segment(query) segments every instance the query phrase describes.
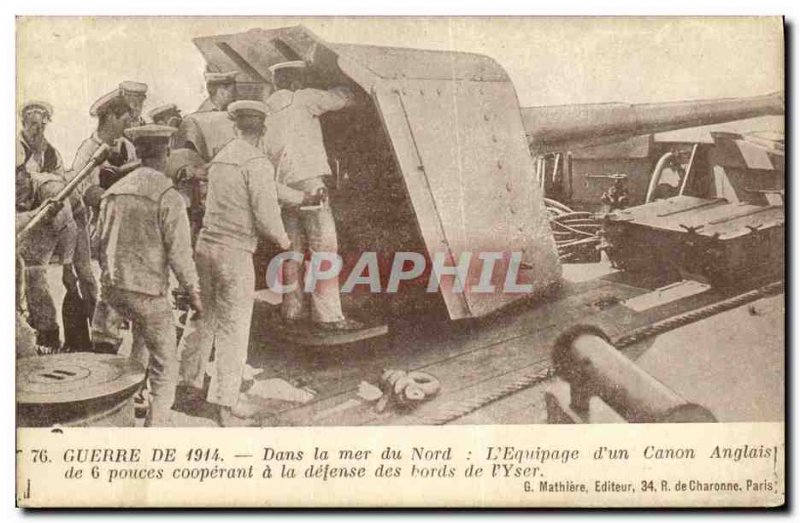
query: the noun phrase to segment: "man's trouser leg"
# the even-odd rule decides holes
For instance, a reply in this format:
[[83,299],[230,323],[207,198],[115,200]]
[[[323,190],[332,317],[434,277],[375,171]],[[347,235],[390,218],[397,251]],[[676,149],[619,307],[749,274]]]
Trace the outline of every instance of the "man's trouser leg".
[[145,342],[145,339],[142,335],[137,338],[135,329],[133,329],[133,338],[129,358],[140,364],[145,368],[148,368],[150,359],[149,351]]
[[91,326],[91,337],[93,345],[93,350],[103,353],[117,353],[122,341],[121,328],[123,319],[119,312],[110,304],[105,296],[106,290],[103,288],[100,299],[97,303]]
[[[291,291],[282,295],[281,312],[284,319],[297,320],[305,319],[308,314],[303,285],[304,263],[293,260],[288,260],[283,263],[282,272],[283,285],[296,287]],[[307,245],[299,210],[292,209],[283,211],[284,227],[291,242],[293,250],[305,256]]]
[[[181,383],[202,390],[208,362],[214,343],[214,334],[216,327],[216,277],[212,258],[214,251],[209,243],[198,239],[195,252],[195,263],[198,274],[200,289],[200,293],[204,308],[202,316],[195,322],[194,331],[184,333],[179,344]],[[187,325],[190,320],[187,316]]]
[[21,256],[17,255],[15,258],[15,294],[17,311],[20,312],[27,308],[27,300],[25,288],[26,288],[26,265]]
[[255,280],[255,289],[259,290],[267,288],[267,280],[266,275],[270,260],[270,256],[273,251],[265,241],[259,241],[257,248],[253,256],[253,260]]
[[109,303],[133,324],[134,345],[144,344],[149,354],[147,373],[150,383],[151,403],[144,426],[165,426],[169,424],[169,414],[174,401],[178,370],[177,352],[174,327],[172,321],[172,308],[166,296],[153,296],[115,289],[108,292]]
[[214,272],[217,277],[214,308],[216,327],[214,337],[215,357],[214,361],[216,372],[211,381],[207,398],[209,402],[224,406],[233,407],[238,401],[243,373],[246,363],[253,303],[254,275],[251,253],[241,250],[232,249],[219,245],[211,246],[213,253]]
[[29,266],[25,268],[27,310],[30,324],[37,332],[37,343],[55,349],[60,348],[59,328],[56,317],[57,312],[47,279],[47,265],[38,265],[36,266]]
[[92,318],[96,306],[98,291],[98,287],[96,279],[92,269],[88,232],[84,229],[79,229],[76,239],[75,250],[73,256],[73,262],[75,274],[79,285],[80,293],[86,303],[87,309],[87,317]]
[[39,354],[36,346],[36,333],[21,314],[17,311],[15,324],[16,336],[16,354],[17,358],[22,358],[36,356]]
[[92,347],[90,332],[90,324],[94,311],[94,304],[89,305],[89,301],[84,298],[75,269],[74,264],[65,264],[62,268],[62,279],[66,292],[62,303],[61,312],[64,337],[64,350],[68,352],[90,351]]
[[[338,253],[338,244],[334,218],[330,206],[326,205],[318,211],[301,212],[301,218],[308,247],[312,255],[316,252],[334,254]],[[344,319],[341,302],[338,276],[333,278],[317,281],[311,295],[311,317],[314,322],[323,323],[336,322]]]

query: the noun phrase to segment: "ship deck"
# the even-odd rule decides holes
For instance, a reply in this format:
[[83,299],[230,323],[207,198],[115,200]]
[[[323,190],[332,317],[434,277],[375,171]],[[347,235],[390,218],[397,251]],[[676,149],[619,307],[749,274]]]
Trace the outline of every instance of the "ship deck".
[[[666,284],[613,271],[605,264],[565,265],[563,286],[545,299],[477,321],[395,324],[386,336],[348,345],[329,347],[302,347],[271,337],[268,323],[259,321],[270,305],[256,302],[248,363],[255,371],[255,386],[244,394],[257,405],[262,426],[357,425],[406,425],[443,423],[468,424],[547,423],[543,393],[565,385],[552,377],[485,405],[475,404],[477,398],[491,396],[528,375],[548,369],[554,340],[564,330],[576,324],[596,325],[612,339],[643,326],[715,303],[747,290],[747,286],[727,291],[709,289],[672,300],[652,290],[663,289]],[[784,417],[784,297],[782,293],[760,299],[625,348],[625,354],[689,401],[708,407],[720,421],[782,421]],[[361,399],[356,392],[362,380],[378,386],[383,369],[422,370],[435,376],[442,385],[439,394],[410,410],[391,406],[378,413],[373,402]],[[211,419],[172,412],[174,426],[216,426]],[[285,390],[299,392],[305,401],[291,401]],[[264,394],[274,384],[284,385],[276,395]],[[122,354],[130,346],[127,339]]]

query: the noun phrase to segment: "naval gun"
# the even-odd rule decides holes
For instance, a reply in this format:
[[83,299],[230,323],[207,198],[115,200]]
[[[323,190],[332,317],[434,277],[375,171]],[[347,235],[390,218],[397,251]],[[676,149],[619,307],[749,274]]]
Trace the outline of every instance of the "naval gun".
[[[483,317],[509,305],[546,294],[560,282],[560,265],[540,188],[536,185],[514,85],[503,68],[490,57],[466,53],[328,43],[301,26],[270,30],[254,29],[243,33],[195,38],[194,42],[203,55],[209,71],[237,71],[244,81],[257,82],[270,78],[269,67],[282,61],[306,59],[319,88],[350,87],[357,99],[355,106],[320,117],[325,144],[335,177],[329,187],[345,274],[365,252],[375,252],[378,266],[388,268],[397,263],[397,253],[418,253],[426,259],[418,279],[403,282],[395,293],[374,292],[362,285],[342,297],[347,314],[367,319],[367,323],[395,318],[421,316],[457,320]],[[502,292],[502,276],[495,292],[476,292],[484,268],[478,253],[499,253],[491,280],[514,271],[520,292]],[[426,290],[433,262],[439,256],[449,268],[469,257],[467,271],[441,277],[437,293]],[[380,273],[381,288],[386,290],[388,273]]]
[[759,121],[756,125],[769,125],[773,127],[784,113],[784,92],[776,92],[760,96],[642,104],[613,103],[528,107],[522,109],[523,122],[537,170],[537,176],[546,196],[581,210],[597,210],[601,205],[602,196],[613,184],[613,174],[625,174],[629,205],[645,203],[652,176],[660,158],[669,152],[688,161],[693,144],[703,140],[704,132],[678,134],[669,132],[697,128],[701,131],[714,130],[713,125],[769,116],[768,122]]
[[[654,213],[619,215],[613,240],[622,270],[579,279],[570,266],[561,266],[542,187],[538,182],[514,86],[501,66],[488,57],[470,54],[329,43],[300,26],[194,39],[210,71],[237,71],[258,88],[266,85],[271,64],[307,58],[321,88],[345,85],[355,92],[359,104],[321,117],[325,145],[335,174],[330,192],[343,258],[374,251],[382,268],[396,252],[418,253],[429,261],[442,252],[451,266],[467,252],[520,253],[518,283],[530,285],[521,293],[456,292],[454,279],[480,282],[482,272],[471,266],[434,292],[426,292],[427,273],[400,286],[397,293],[352,293],[342,296],[347,311],[412,320],[394,325],[392,335],[365,341],[354,359],[334,350],[284,350],[286,343],[275,343],[256,320],[251,344],[269,348],[248,353],[250,365],[267,367],[317,393],[312,402],[260,407],[259,416],[273,425],[334,425],[478,423],[482,424],[545,423],[546,407],[559,407],[562,420],[593,422],[585,400],[600,399],[627,421],[676,421],[672,413],[693,421],[783,421],[783,404],[755,402],[761,397],[783,397],[782,376],[763,363],[784,353],[776,342],[709,335],[711,350],[703,353],[704,343],[672,344],[673,357],[662,351],[655,364],[641,361],[653,337],[728,311],[728,330],[741,326],[738,337],[782,331],[783,309],[767,300],[784,289],[782,282],[744,284],[738,265],[755,248],[743,231],[760,230],[750,219],[783,212],[701,202],[685,198],[708,198],[716,186],[712,171],[697,163],[679,206],[654,212],[658,220],[708,208],[720,213],[706,220],[710,244],[683,237],[706,251],[729,244],[737,263],[725,271],[736,288],[694,285],[670,289],[643,276],[631,265],[656,266],[648,260],[624,260],[624,252],[643,252],[635,226],[663,230],[660,223],[643,223]],[[438,392],[412,408],[379,410],[356,393],[365,380],[378,379],[393,368],[435,376]],[[734,154],[720,163],[734,179],[739,171],[781,163],[775,148],[757,154],[739,138],[720,137],[747,154],[744,164]],[[60,366],[29,371],[29,382],[73,380],[74,369]],[[558,340],[560,332],[573,324],[595,326],[602,335]],[[569,386],[570,403],[542,395],[559,385]],[[753,198],[776,198],[772,186],[751,186]],[[776,223],[764,239],[782,244],[782,226]],[[690,384],[692,366],[715,371]],[[741,367],[756,377],[744,384],[738,377]],[[733,353],[738,364],[725,372]],[[669,258],[669,253],[657,252],[655,258]],[[726,261],[715,254],[704,259]]]
[[[482,318],[516,303],[527,302],[549,295],[561,284],[561,257],[565,232],[553,233],[545,200],[554,184],[542,183],[544,173],[574,200],[597,199],[614,183],[605,173],[585,174],[586,180],[574,180],[576,169],[561,169],[570,176],[550,176],[546,155],[569,166],[570,154],[555,152],[570,147],[641,147],[643,134],[783,113],[784,93],[753,97],[637,105],[603,104],[520,109],[515,89],[505,70],[490,57],[473,54],[326,42],[302,26],[268,30],[255,29],[242,33],[195,38],[194,43],[203,55],[209,71],[237,71],[243,81],[267,86],[271,65],[288,60],[306,60],[317,88],[350,87],[359,102],[352,107],[320,117],[326,147],[335,175],[330,188],[345,276],[366,252],[376,253],[378,267],[397,268],[397,253],[418,253],[424,257],[423,270],[392,293],[385,292],[390,275],[380,273],[381,293],[363,284],[342,297],[347,313],[374,323],[421,316],[454,320]],[[681,179],[680,196],[713,197],[711,167],[704,155],[697,155],[691,184]],[[628,173],[629,206],[645,199],[651,176]],[[466,270],[443,275],[435,292],[428,291],[431,268],[438,257],[447,268],[460,267],[466,255]],[[592,237],[598,225],[579,217],[565,225]],[[506,292],[503,285],[492,285],[492,292],[477,292],[512,272],[518,292]],[[484,263],[476,254],[489,252],[501,255],[487,283]],[[652,134],[644,137],[647,174],[653,169]],[[758,186],[749,189],[769,192],[778,188]],[[601,190],[595,195],[594,180],[601,180]],[[530,149],[539,154],[537,161],[531,161]],[[762,191],[757,198],[774,197]],[[628,172],[624,163],[617,172]]]
[[[677,351],[677,355],[660,354],[670,364],[659,366],[640,361],[657,335],[727,312],[728,325],[744,325],[743,337],[764,326],[760,321],[782,321],[780,308],[770,312],[765,301],[784,287],[769,273],[767,285],[738,278],[753,238],[780,243],[781,225],[768,226],[768,236],[742,234],[754,221],[776,212],[720,205],[720,214],[708,219],[710,244],[685,236],[678,240],[702,250],[712,266],[732,252],[731,263],[718,276],[736,285],[723,287],[654,279],[636,269],[658,267],[649,260],[623,260],[626,252],[645,251],[637,238],[641,217],[623,217],[609,225],[620,271],[606,271],[586,279],[561,262],[546,195],[530,151],[528,114],[520,108],[514,85],[500,65],[489,57],[471,54],[326,42],[301,26],[195,38],[209,71],[237,71],[246,81],[268,83],[270,65],[289,60],[306,60],[319,88],[347,86],[355,93],[358,104],[320,117],[325,144],[334,174],[330,192],[345,269],[360,252],[376,251],[379,267],[388,267],[396,253],[419,253],[428,261],[443,253],[452,267],[466,253],[494,252],[520,254],[518,283],[531,285],[523,292],[473,293],[483,271],[472,265],[433,292],[427,292],[427,273],[400,286],[397,293],[344,293],[342,302],[348,314],[394,319],[391,336],[365,340],[354,361],[333,350],[281,350],[284,340],[271,344],[271,324],[255,338],[270,349],[250,352],[251,364],[267,366],[288,377],[301,376],[303,383],[319,393],[314,401],[267,413],[273,425],[335,425],[547,422],[544,392],[568,381],[579,399],[595,395],[628,420],[655,419],[675,422],[672,412],[694,421],[782,420],[782,406],[749,401],[782,384],[767,367],[750,388],[730,386],[722,396],[718,389],[737,380],[729,376],[690,387],[663,374],[665,369],[690,377],[693,363],[722,367]],[[536,135],[546,154],[558,154],[556,146],[579,140],[597,147],[627,138],[637,145],[641,134],[783,111],[782,94],[749,100],[747,108],[735,100],[649,106],[605,106],[584,114],[582,135],[575,134],[576,120],[546,108],[534,123],[550,130]],[[435,377],[441,391],[412,409],[380,411],[367,401],[353,399],[365,379],[381,379],[391,368],[425,372]],[[699,156],[683,192],[686,198],[709,198],[714,190],[712,156]],[[604,336],[574,341],[566,359],[552,358],[559,334],[577,323],[599,328]],[[760,352],[724,337],[739,362],[764,361],[783,353],[775,344],[757,343]],[[562,209],[561,224],[581,232],[594,226]],[[733,138],[731,142],[759,166],[767,167],[763,156]],[[733,178],[743,165],[734,154],[720,163]],[[592,362],[591,374],[571,375],[578,359]],[[648,158],[641,194],[643,200],[655,159]],[[728,361],[729,353],[713,350],[707,358]],[[731,412],[731,405],[754,406],[747,413]],[[592,421],[584,407],[572,421]],[[765,199],[772,186],[751,186]],[[687,272],[707,272],[707,267],[678,266]],[[695,203],[687,199],[678,210],[693,212]],[[381,290],[387,288],[386,275],[381,274]],[[655,258],[669,258],[669,253],[657,252]],[[456,283],[464,283],[465,292],[456,291]]]

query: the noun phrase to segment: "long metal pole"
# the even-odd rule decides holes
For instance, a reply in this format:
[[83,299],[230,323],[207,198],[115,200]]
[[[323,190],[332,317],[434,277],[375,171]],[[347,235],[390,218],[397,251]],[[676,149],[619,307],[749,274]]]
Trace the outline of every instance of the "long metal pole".
[[64,202],[72,192],[98,165],[104,161],[110,149],[107,144],[102,144],[93,155],[89,161],[79,172],[73,179],[69,181],[63,189],[53,198],[47,202],[39,209],[37,213],[16,236],[16,241],[20,241],[40,224],[48,215],[48,209],[54,204]]

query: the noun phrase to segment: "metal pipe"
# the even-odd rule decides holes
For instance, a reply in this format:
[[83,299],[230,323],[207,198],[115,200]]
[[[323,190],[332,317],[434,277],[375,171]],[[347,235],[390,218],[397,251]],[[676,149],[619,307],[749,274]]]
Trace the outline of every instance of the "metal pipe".
[[717,422],[712,413],[702,406],[689,402],[619,352],[600,329],[590,326],[577,326],[563,333],[556,342],[552,357],[557,375],[570,384],[571,408],[578,413],[588,413],[590,399],[594,396],[599,397],[625,419],[632,423],[675,422]]
[[692,174],[700,144],[693,144],[692,150],[689,162],[680,188],[679,195],[683,196],[688,183],[689,178]]
[[661,174],[669,159],[673,157],[673,152],[668,152],[661,156],[661,157],[658,161],[651,176],[646,195],[645,203],[651,203],[656,188],[661,178]]
[[573,173],[572,152],[568,151],[566,155],[567,164],[566,173],[568,180],[568,185],[567,196],[568,200],[571,200],[573,195]]

